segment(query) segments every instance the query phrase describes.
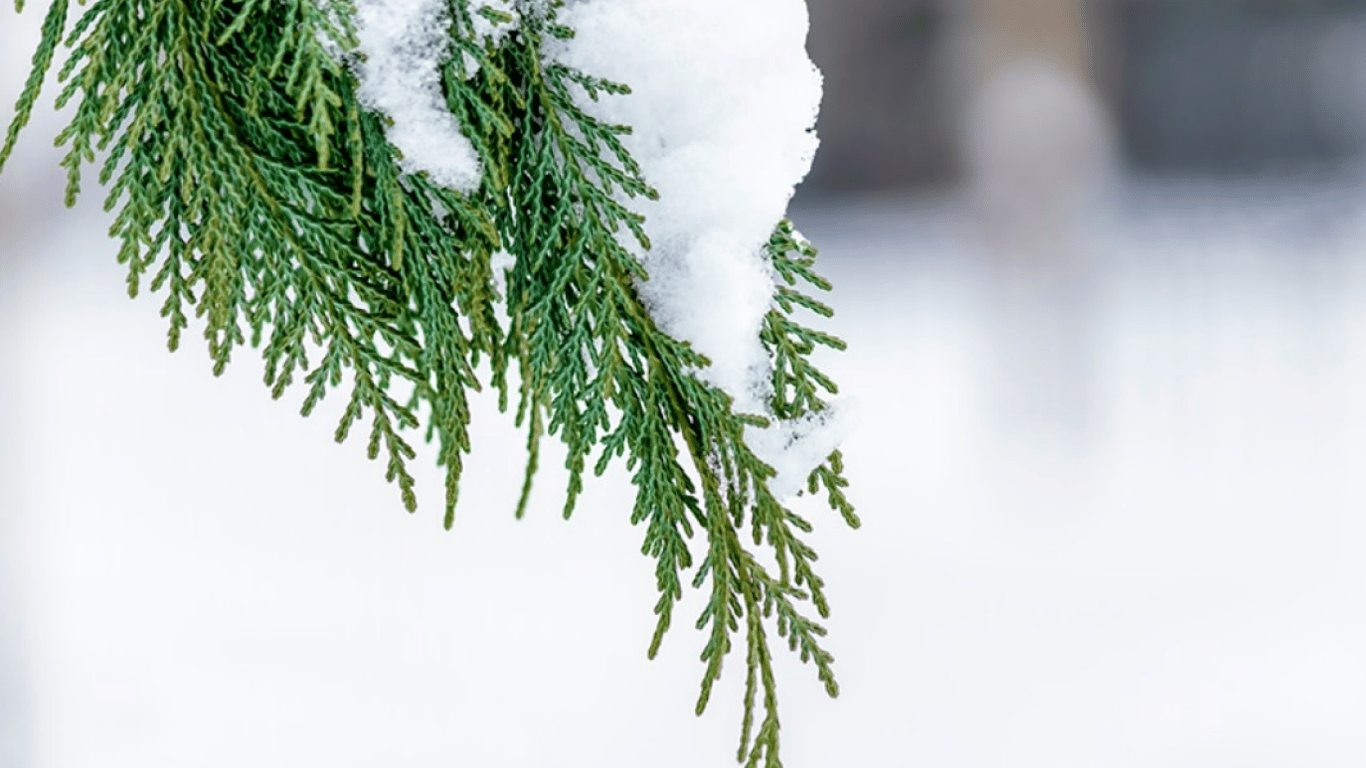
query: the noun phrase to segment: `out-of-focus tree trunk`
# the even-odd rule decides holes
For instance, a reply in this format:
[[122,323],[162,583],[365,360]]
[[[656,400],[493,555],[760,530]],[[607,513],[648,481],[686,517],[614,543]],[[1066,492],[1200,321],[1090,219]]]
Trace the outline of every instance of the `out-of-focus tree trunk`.
[[1007,423],[1024,420],[1035,430],[1047,424],[1073,441],[1089,435],[1091,365],[1094,356],[1093,255],[1087,241],[1117,165],[1113,123],[1095,85],[1081,0],[969,0],[961,27],[964,100],[960,140],[970,218],[994,267],[989,304],[993,315],[997,392],[995,410]]
[[1116,165],[1112,121],[1098,93],[1089,62],[1088,40],[1080,0],[971,0],[961,26],[962,78],[966,96],[959,135],[967,185],[978,223],[999,249],[1034,259],[1062,257],[1071,250],[1073,236],[1093,212],[1091,204],[1102,192]]

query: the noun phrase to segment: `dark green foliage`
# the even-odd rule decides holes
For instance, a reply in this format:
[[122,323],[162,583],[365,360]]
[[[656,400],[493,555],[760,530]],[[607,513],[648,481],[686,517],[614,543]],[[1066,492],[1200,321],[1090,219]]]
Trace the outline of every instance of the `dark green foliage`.
[[[335,437],[342,442],[357,423],[367,424],[369,457],[383,457],[409,511],[416,507],[408,432],[423,425],[446,472],[445,526],[452,526],[464,453],[470,451],[468,393],[482,387],[477,372],[484,364],[506,409],[513,365],[520,380],[515,418],[528,429],[529,461],[517,515],[524,511],[543,435],[556,436],[568,447],[565,516],[572,514],[587,468],[600,475],[621,456],[638,491],[631,521],[645,526],[642,552],[656,561],[658,623],[648,653],[656,656],[694,559],[691,539],[700,528],[706,541],[692,584],[711,593],[696,626],[708,632],[698,713],[702,712],[742,623],[747,667],[740,760],[748,765],[779,766],[775,681],[767,625],[816,669],[830,696],[838,693],[819,625],[802,613],[804,602],[829,616],[813,550],[801,538],[812,526],[771,494],[773,472],[744,443],[745,428],[768,425],[768,417],[736,412],[730,397],[691,373],[708,362],[688,345],[660,332],[635,290],[647,275],[624,241],[649,249],[643,218],[626,205],[631,198],[657,196],[619,139],[631,128],[603,123],[584,112],[574,97],[621,98],[629,89],[545,59],[543,38],[573,36],[555,20],[555,6],[526,4],[520,24],[497,47],[477,41],[467,0],[450,2],[452,52],[441,68],[446,99],[483,164],[483,182],[471,195],[440,188],[422,174],[404,174],[384,134],[386,118],[359,103],[349,59],[356,47],[347,5],[294,0],[95,0],[67,35],[65,0],[55,0],[0,162],[9,154],[63,34],[72,50],[58,103],[75,102],[75,116],[57,140],[67,147],[68,203],[79,193],[82,168],[99,161],[131,296],[145,284],[162,295],[170,349],[178,348],[192,312],[201,321],[216,375],[242,344],[262,348],[266,384],[277,399],[296,382],[305,385],[304,415],[333,389],[349,393]],[[808,358],[818,344],[842,350],[843,342],[795,322],[798,307],[829,317],[831,311],[796,286],[830,287],[811,270],[816,252],[783,221],[764,249],[782,283],[761,332],[773,364],[772,416],[785,420],[821,411],[836,387]],[[837,451],[808,480],[856,527]],[[492,255],[501,248],[513,257],[503,298],[495,290]],[[775,574],[744,543],[746,526],[755,547],[771,548]],[[511,21],[497,11],[477,10],[493,22]],[[761,686],[762,720],[753,725]]]

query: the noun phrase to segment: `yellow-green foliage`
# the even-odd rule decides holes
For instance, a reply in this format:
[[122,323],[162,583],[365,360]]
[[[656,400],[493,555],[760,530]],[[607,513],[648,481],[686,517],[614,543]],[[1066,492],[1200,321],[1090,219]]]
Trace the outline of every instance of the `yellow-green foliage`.
[[[516,421],[529,429],[529,463],[517,514],[524,510],[542,436],[557,436],[568,448],[569,487],[563,514],[571,515],[591,453],[596,475],[622,456],[638,490],[631,520],[646,527],[642,551],[657,561],[658,621],[648,654],[656,655],[693,560],[695,528],[706,539],[692,584],[711,593],[696,627],[709,632],[698,712],[704,709],[735,634],[744,626],[747,671],[740,761],[779,766],[777,704],[766,618],[836,695],[830,656],[818,643],[825,630],[801,611],[804,602],[829,615],[813,551],[800,537],[812,527],[769,492],[772,471],[744,444],[744,428],[766,420],[734,411],[730,397],[691,374],[706,358],[659,330],[635,290],[648,275],[616,236],[622,229],[648,249],[642,218],[620,201],[655,194],[618,138],[631,129],[598,121],[575,105],[571,85],[595,98],[621,98],[630,89],[543,59],[542,37],[574,34],[556,21],[555,6],[527,4],[520,26],[497,45],[476,42],[467,0],[450,0],[452,49],[441,70],[446,101],[481,159],[485,178],[471,195],[440,188],[423,175],[401,174],[396,150],[385,141],[384,116],[367,110],[356,97],[352,11],[344,2],[297,0],[95,0],[68,31],[67,0],[54,0],[0,159],[3,168],[61,42],[71,48],[58,105],[75,102],[74,117],[57,141],[67,147],[68,205],[75,201],[85,165],[98,163],[131,296],[146,285],[161,296],[172,351],[179,346],[191,312],[200,319],[216,375],[242,344],[262,349],[266,384],[276,398],[301,381],[305,416],[334,388],[349,398],[335,436],[342,442],[356,423],[368,423],[370,458],[382,455],[409,511],[416,508],[408,432],[423,426],[446,473],[445,526],[452,526],[463,457],[470,449],[468,393],[482,387],[476,372],[485,361],[506,410],[511,365],[519,375]],[[774,415],[785,420],[825,408],[820,395],[836,388],[807,358],[817,344],[843,349],[840,340],[797,324],[791,315],[799,306],[828,317],[831,310],[796,288],[799,280],[824,291],[830,286],[811,270],[816,252],[783,221],[765,248],[781,284],[761,335],[773,361]],[[808,481],[855,527],[837,452]],[[490,256],[500,248],[516,257],[506,283],[506,326],[500,317]],[[770,573],[743,540],[749,525],[753,547],[770,547],[778,573]],[[752,722],[761,685],[764,718]],[[470,76],[464,56],[479,64]],[[508,17],[482,9],[493,22]]]

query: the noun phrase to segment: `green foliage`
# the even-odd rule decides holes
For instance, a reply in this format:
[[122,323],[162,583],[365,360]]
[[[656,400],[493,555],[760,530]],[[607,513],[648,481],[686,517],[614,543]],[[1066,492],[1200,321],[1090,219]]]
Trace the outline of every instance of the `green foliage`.
[[[809,356],[818,345],[842,351],[847,347],[841,339],[796,323],[791,316],[799,306],[826,318],[833,317],[833,309],[795,287],[800,281],[823,291],[830,291],[832,285],[813,271],[817,249],[796,234],[790,221],[784,220],[775,230],[766,247],[766,252],[780,281],[774,297],[775,305],[767,314],[761,332],[761,340],[772,358],[773,413],[780,419],[789,419],[824,410],[826,405],[820,393],[837,394],[837,385],[811,363]],[[840,513],[850,527],[859,528],[860,522],[843,490],[849,484],[843,477],[842,454],[836,450],[826,462],[813,471],[808,480],[808,492],[815,494],[824,488],[828,495],[830,506]]]
[[[75,202],[85,165],[98,163],[131,295],[148,286],[162,295],[170,349],[179,347],[191,312],[199,319],[215,373],[221,375],[238,346],[260,347],[273,398],[302,383],[305,416],[334,389],[348,394],[335,439],[343,442],[357,423],[368,423],[368,455],[387,459],[386,479],[397,483],[406,508],[416,509],[408,432],[423,426],[446,476],[445,526],[453,523],[464,453],[469,452],[469,393],[482,388],[477,372],[485,363],[504,410],[509,406],[509,369],[517,372],[516,421],[528,429],[528,464],[517,516],[524,512],[543,436],[556,436],[568,447],[565,518],[571,515],[590,463],[596,475],[622,457],[637,491],[631,521],[645,526],[642,552],[655,560],[659,598],[649,656],[657,655],[696,554],[691,543],[697,528],[706,539],[692,585],[710,592],[696,626],[708,633],[698,714],[702,713],[742,624],[747,672],[739,759],[747,765],[780,766],[776,688],[767,625],[814,667],[830,696],[838,693],[821,627],[802,611],[809,602],[823,619],[829,612],[813,549],[800,538],[812,525],[775,498],[768,483],[775,473],[746,446],[743,433],[769,419],[736,411],[729,396],[692,374],[709,363],[690,346],[663,333],[642,305],[636,286],[648,276],[625,242],[649,249],[643,218],[628,207],[630,198],[657,196],[619,139],[631,128],[599,122],[573,96],[622,97],[630,89],[544,59],[543,38],[572,36],[551,7],[526,5],[521,23],[495,47],[474,36],[472,11],[504,24],[510,16],[450,0],[452,49],[441,70],[446,100],[482,162],[484,181],[470,195],[439,187],[422,174],[404,174],[384,132],[387,117],[367,110],[356,96],[352,10],[339,0],[95,0],[68,34],[66,0],[55,0],[0,160],[2,165],[29,116],[59,41],[71,47],[58,104],[75,103],[74,117],[57,142],[67,147],[68,204]],[[764,249],[781,284],[761,332],[773,364],[773,415],[783,420],[821,411],[836,387],[808,358],[817,345],[843,350],[841,341],[795,322],[799,307],[828,317],[832,311],[797,286],[831,287],[812,271],[816,252],[783,221]],[[808,485],[855,527],[838,451],[810,475]],[[514,256],[503,297],[497,293],[491,257],[500,249]],[[757,559],[766,545],[777,573]],[[754,725],[760,686],[763,718]]]

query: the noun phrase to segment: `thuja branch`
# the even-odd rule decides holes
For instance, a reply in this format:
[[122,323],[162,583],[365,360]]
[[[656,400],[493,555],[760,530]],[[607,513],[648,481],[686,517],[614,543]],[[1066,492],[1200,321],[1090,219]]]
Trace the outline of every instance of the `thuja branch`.
[[[339,443],[366,422],[368,456],[380,458],[409,511],[417,507],[411,432],[422,428],[445,472],[445,527],[453,525],[464,455],[470,451],[470,393],[482,389],[481,369],[506,411],[516,370],[515,421],[528,430],[528,462],[516,513],[525,511],[544,436],[556,437],[567,447],[564,517],[573,514],[589,466],[597,476],[621,458],[636,489],[631,522],[645,527],[641,552],[654,560],[658,598],[648,656],[658,654],[687,579],[710,594],[695,627],[708,633],[697,713],[703,712],[743,623],[746,671],[739,759],[750,766],[779,766],[779,722],[770,629],[809,663],[831,697],[839,692],[818,618],[830,615],[814,551],[802,538],[813,527],[773,492],[777,469],[755,455],[750,437],[784,423],[818,424],[836,387],[809,359],[816,347],[843,349],[842,341],[796,322],[796,312],[831,313],[805,290],[831,288],[814,270],[815,251],[784,220],[761,248],[779,282],[759,338],[769,357],[771,392],[764,414],[741,412],[730,395],[698,375],[710,362],[689,344],[665,333],[640,296],[649,279],[641,257],[651,249],[647,223],[632,202],[658,196],[624,142],[632,127],[600,121],[585,110],[583,99],[630,98],[630,88],[547,58],[547,43],[575,33],[558,21],[558,2],[515,2],[515,13],[449,0],[443,16],[450,44],[439,67],[442,100],[481,166],[477,187],[459,192],[409,169],[388,137],[390,119],[359,98],[357,35],[348,3],[304,0],[97,0],[68,33],[66,0],[54,1],[0,157],[2,167],[31,112],[62,37],[71,49],[57,103],[74,103],[73,122],[61,133],[70,205],[79,193],[83,167],[98,162],[130,295],[160,291],[172,351],[195,316],[217,376],[243,345],[262,349],[265,383],[275,399],[302,382],[305,416],[335,389],[348,395],[334,435]],[[855,527],[839,452],[832,451],[806,481]],[[494,254],[509,263],[500,294]],[[512,28],[490,38],[487,24]]]

